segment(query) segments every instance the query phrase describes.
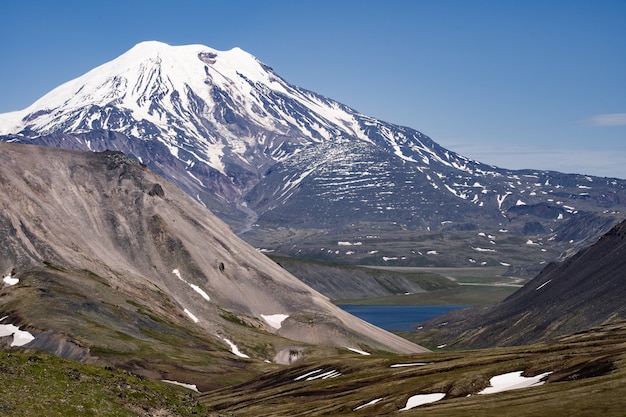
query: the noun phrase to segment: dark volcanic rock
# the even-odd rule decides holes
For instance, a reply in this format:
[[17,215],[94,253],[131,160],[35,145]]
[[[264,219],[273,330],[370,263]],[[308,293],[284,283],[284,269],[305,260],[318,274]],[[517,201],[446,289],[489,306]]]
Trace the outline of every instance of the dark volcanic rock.
[[423,330],[437,329],[436,342],[468,347],[484,347],[528,344],[558,336],[585,330],[612,321],[626,318],[626,224],[626,220],[613,228],[594,244],[562,262],[550,263],[532,280],[505,300],[494,306],[456,311],[426,323]]

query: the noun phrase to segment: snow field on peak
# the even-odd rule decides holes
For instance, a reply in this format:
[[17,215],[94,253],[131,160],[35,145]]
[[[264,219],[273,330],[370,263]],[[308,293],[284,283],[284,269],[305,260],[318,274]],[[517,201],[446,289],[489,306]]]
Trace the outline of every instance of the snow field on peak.
[[0,135],[6,135],[17,132],[22,129],[23,124],[21,119],[26,116],[28,112],[24,110],[0,114]]
[[[202,53],[215,54],[218,58],[223,54],[225,59],[217,59],[214,65],[222,75],[236,76],[238,68],[244,68],[252,74],[263,74],[262,68],[254,58],[240,50],[223,52],[201,45],[171,46],[163,43],[151,41],[138,44],[122,55],[93,69],[82,76],[61,85],[35,102],[27,109],[55,108],[61,106],[81,106],[87,104],[96,104],[105,105],[116,99],[123,99],[124,107],[139,111],[141,107],[137,101],[149,87],[163,87],[159,85],[154,86],[155,77],[165,75],[169,85],[174,91],[185,92],[188,87],[195,91],[206,89],[206,77],[205,64],[197,57]],[[125,89],[114,90],[114,94],[102,88],[104,86],[117,87],[109,84],[117,80],[120,84],[116,85]],[[257,76],[259,81],[268,81],[267,77]],[[134,85],[121,85],[125,82],[134,82]],[[70,101],[65,101],[70,97]]]

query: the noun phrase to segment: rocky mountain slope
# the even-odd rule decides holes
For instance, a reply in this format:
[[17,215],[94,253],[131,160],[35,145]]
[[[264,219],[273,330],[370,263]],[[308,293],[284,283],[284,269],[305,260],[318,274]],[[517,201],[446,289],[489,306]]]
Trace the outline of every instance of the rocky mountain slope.
[[90,153],[19,144],[0,143],[0,272],[3,278],[0,291],[1,325],[13,325],[35,337],[27,345],[75,359],[116,364],[153,377],[165,377],[169,373],[186,375],[237,369],[267,361],[289,363],[320,349],[389,350],[399,352],[424,351],[420,347],[349,315],[233,234],[230,228],[192,198],[136,161],[116,152]]
[[[112,61],[58,87],[22,111],[0,115],[0,140],[95,151],[120,150],[165,176],[218,215],[254,246],[290,255],[352,263],[408,265],[471,265],[507,263],[514,267],[554,259],[562,253],[571,253],[591,243],[622,218],[626,199],[625,180],[533,170],[511,171],[473,161],[442,147],[421,132],[375,119],[337,102],[288,83],[267,66],[239,48],[222,52],[202,45],[172,46],[157,42],[143,42]],[[452,231],[464,234],[442,246],[443,250],[412,243],[415,236],[430,238]],[[535,245],[536,251],[517,251],[519,241]],[[359,247],[341,248],[338,242],[361,242]],[[489,237],[481,247],[475,239],[478,234]],[[397,243],[382,247],[375,238]]]
[[556,262],[547,266],[533,279],[522,288],[498,304],[480,308],[456,311],[426,323],[417,334],[433,331],[430,336],[434,343],[452,346],[480,347],[521,345],[547,340],[554,337],[587,330],[594,327],[626,318],[626,306],[623,301],[626,294],[626,221],[614,227],[594,244],[562,262]]

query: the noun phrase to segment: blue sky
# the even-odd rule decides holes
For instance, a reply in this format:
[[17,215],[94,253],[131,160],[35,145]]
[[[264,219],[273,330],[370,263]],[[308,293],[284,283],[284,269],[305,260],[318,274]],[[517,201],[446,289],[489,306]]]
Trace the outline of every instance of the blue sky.
[[142,40],[157,40],[176,45],[196,43],[223,50],[239,46],[270,66],[287,81],[339,101],[364,113],[386,121],[418,129],[445,147],[469,157],[507,168],[553,169],[559,171],[626,178],[626,0],[524,0],[339,0],[245,1],[181,0],[171,1],[109,0],[105,2],[4,0],[0,2],[0,113],[23,109],[56,86],[118,56]]

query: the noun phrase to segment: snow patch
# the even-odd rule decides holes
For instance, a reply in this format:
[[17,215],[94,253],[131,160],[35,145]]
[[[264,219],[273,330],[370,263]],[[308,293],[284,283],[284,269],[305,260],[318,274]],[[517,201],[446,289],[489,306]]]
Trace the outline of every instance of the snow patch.
[[230,348],[232,353],[239,357],[244,358],[250,358],[249,356],[241,352],[237,346],[231,341],[230,340],[225,338],[218,335],[217,334],[218,337],[227,343],[227,344]]
[[199,393],[199,391],[196,385],[194,384],[189,384],[175,381],[162,379],[164,380],[160,380],[163,382],[180,386],[184,387]]
[[428,363],[421,362],[417,362],[415,363],[404,363],[394,364],[389,367],[394,368],[409,367],[418,366],[423,366],[427,364]]
[[3,278],[3,282],[8,285],[12,286],[17,284],[18,282],[19,284],[19,280],[20,279],[12,277],[10,274]]
[[181,276],[179,269],[175,269],[171,272],[175,275],[182,281],[188,285],[196,292],[202,296],[206,301],[210,301],[210,298],[208,294],[201,288],[197,285],[189,282],[182,278],[182,274]]
[[261,314],[261,316],[269,325],[277,330],[281,328],[282,324],[283,321],[289,317],[289,315],[285,314],[281,314],[265,315]]
[[489,249],[477,247],[472,247],[473,250],[480,252],[496,252],[496,250],[494,249]]
[[317,373],[322,371],[322,369],[321,368],[309,372],[294,378],[294,381],[298,381],[306,378]]
[[490,386],[479,392],[478,394],[488,394],[502,392],[512,390],[525,388],[542,385],[545,381],[541,380],[553,372],[546,372],[533,377],[524,377],[521,375],[524,371],[516,371],[492,377],[490,380]]
[[187,314],[196,324],[199,321],[197,317],[187,309],[185,308],[184,310],[185,314]]
[[342,374],[334,369],[329,370],[325,371],[321,368],[314,370],[309,372],[295,378],[294,377],[294,381],[299,381],[301,380],[310,381],[318,379],[326,379],[338,377]]
[[198,286],[194,284],[188,283],[188,285],[204,298],[206,301],[210,301],[210,298],[207,293]]
[[542,284],[534,290],[537,290],[535,291],[539,290],[552,281],[552,279],[549,280]]
[[353,352],[363,355],[367,356],[371,355],[371,354],[362,350],[357,349],[348,347],[347,349]]
[[376,404],[377,403],[383,399],[384,398],[377,398],[367,403],[357,407],[353,409],[353,411],[357,411],[365,407]]
[[306,379],[308,381],[319,379],[325,379],[334,378],[339,376],[343,374],[333,369],[329,371],[322,373],[318,375],[311,376]]
[[[32,341],[35,337],[30,333],[26,331],[21,330],[16,326],[12,324],[5,324],[0,326],[0,337],[3,337],[12,335],[13,339],[10,346],[22,346]],[[2,321],[8,317],[4,316],[0,321]]]
[[507,192],[503,195],[502,196],[498,194],[496,197],[496,199],[498,203],[498,208],[501,209],[502,205],[502,204],[508,195],[512,194],[511,192]]
[[421,394],[412,396],[408,399],[406,404],[404,408],[403,408],[398,411],[404,411],[412,409],[419,406],[435,402],[440,400],[444,398],[446,394],[444,393],[433,393],[429,394]]

